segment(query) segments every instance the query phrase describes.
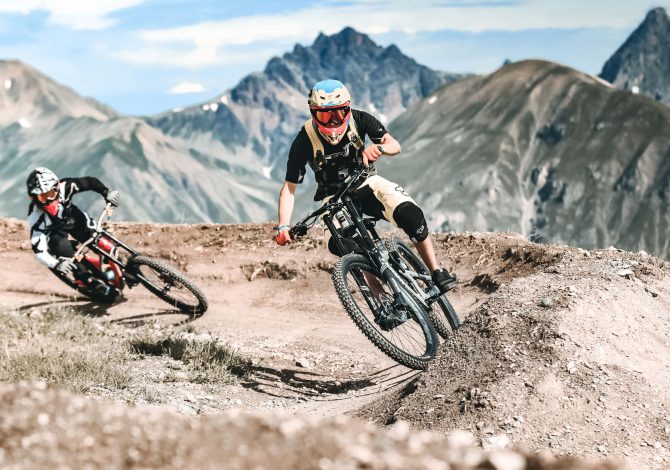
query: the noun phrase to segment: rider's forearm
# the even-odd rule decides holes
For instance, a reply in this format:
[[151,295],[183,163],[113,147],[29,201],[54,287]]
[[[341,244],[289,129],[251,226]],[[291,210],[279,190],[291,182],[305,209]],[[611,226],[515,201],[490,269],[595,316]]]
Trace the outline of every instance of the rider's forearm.
[[105,197],[109,190],[97,177],[87,177],[73,178],[69,179],[76,185],[76,192],[93,191]]
[[54,268],[58,264],[59,260],[48,252],[48,242],[46,238],[43,233],[39,232],[33,232],[31,235],[31,243],[33,251],[38,261],[45,265],[49,268]]
[[47,252],[42,252],[40,253],[36,253],[36,257],[38,260],[40,262],[46,266],[51,269],[55,268],[59,261],[59,260]]
[[293,193],[289,189],[286,184],[282,188],[279,195],[278,212],[278,226],[286,225],[290,225],[290,221],[294,205],[295,197]]
[[386,138],[382,140],[381,145],[383,149],[384,156],[393,156],[399,154],[401,151],[401,147],[398,141],[391,137],[385,136]]

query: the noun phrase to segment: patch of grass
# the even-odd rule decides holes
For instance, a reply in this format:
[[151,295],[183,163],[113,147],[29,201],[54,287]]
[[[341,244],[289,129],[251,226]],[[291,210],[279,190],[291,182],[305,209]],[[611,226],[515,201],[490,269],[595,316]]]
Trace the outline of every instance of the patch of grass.
[[[74,392],[85,392],[98,388],[112,391],[144,388],[147,402],[160,401],[159,392],[146,383],[187,382],[219,385],[233,382],[248,371],[249,362],[237,354],[226,344],[211,335],[196,335],[191,324],[175,331],[146,326],[131,330],[119,325],[105,324],[66,308],[51,307],[45,310],[34,309],[27,312],[12,312],[0,313],[0,381],[11,382],[26,380],[42,380],[58,384]],[[154,369],[136,365],[147,355],[155,356],[161,361]],[[161,375],[152,372],[163,368],[170,371],[155,382],[152,377]],[[178,365],[181,375],[171,370],[169,362]]]
[[69,389],[76,392],[85,392],[93,385],[101,385],[107,388],[123,389],[130,383],[131,378],[123,363],[117,361],[109,362],[109,356],[105,357],[88,357],[73,352],[59,351],[54,354],[43,350],[39,352],[25,352],[9,358],[6,362],[5,372],[0,374],[2,381],[37,380],[43,380],[65,385]]
[[60,384],[75,392],[83,392],[92,386],[102,386],[107,388],[122,389],[130,383],[131,377],[126,365],[132,357],[120,340],[108,331],[96,324],[89,318],[82,317],[64,309],[49,309],[43,312],[34,310],[27,315],[15,313],[0,315],[0,334],[2,347],[0,349],[0,380],[11,382],[23,380],[44,380]]
[[189,381],[197,383],[230,383],[237,377],[245,376],[249,370],[250,362],[235,353],[232,348],[215,337],[207,334],[197,335],[191,332],[184,331],[172,332],[154,332],[147,330],[137,334],[130,341],[130,345],[134,353],[152,356],[166,356],[183,363],[189,376]]
[[157,387],[149,386],[144,385],[141,389],[141,394],[144,399],[147,403],[154,404],[159,404],[164,403],[164,396],[161,395],[160,391],[155,388]]

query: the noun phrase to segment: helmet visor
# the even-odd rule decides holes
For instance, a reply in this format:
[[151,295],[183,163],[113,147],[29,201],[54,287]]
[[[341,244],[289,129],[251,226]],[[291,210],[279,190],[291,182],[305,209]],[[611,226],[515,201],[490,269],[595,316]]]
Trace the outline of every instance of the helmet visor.
[[54,188],[46,192],[36,195],[37,200],[41,203],[46,203],[55,200],[58,195],[58,188]]
[[320,109],[312,109],[311,114],[316,121],[323,126],[329,128],[335,128],[341,126],[348,116],[350,111],[350,106],[344,106],[344,107]]

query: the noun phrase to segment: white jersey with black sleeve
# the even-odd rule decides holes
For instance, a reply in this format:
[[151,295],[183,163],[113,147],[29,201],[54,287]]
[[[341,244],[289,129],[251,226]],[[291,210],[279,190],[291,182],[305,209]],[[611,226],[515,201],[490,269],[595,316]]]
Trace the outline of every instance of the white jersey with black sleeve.
[[[40,262],[50,268],[54,268],[60,260],[49,252],[49,233],[48,228],[67,221],[72,209],[72,197],[79,192],[92,190],[106,197],[109,190],[101,181],[94,177],[83,177],[81,178],[64,178],[60,181],[58,201],[57,207],[53,215],[46,212],[35,202],[30,204],[28,216],[28,228],[30,232],[30,240],[33,251]],[[89,229],[95,229],[95,222],[87,216],[86,221]]]

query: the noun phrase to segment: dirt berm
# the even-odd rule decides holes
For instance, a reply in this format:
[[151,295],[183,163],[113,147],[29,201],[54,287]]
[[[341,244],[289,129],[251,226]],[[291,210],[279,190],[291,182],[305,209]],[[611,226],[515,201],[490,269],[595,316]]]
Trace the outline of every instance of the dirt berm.
[[[404,420],[415,428],[439,430],[466,429],[478,436],[484,446],[511,445],[537,450],[549,448],[558,453],[582,455],[606,455],[624,458],[630,468],[670,468],[669,449],[670,443],[670,285],[667,274],[667,264],[644,253],[632,254],[613,249],[590,252],[582,249],[547,247],[546,252],[561,252],[556,261],[527,276],[513,278],[510,283],[497,284],[494,275],[486,284],[493,294],[468,317],[452,340],[442,345],[439,358],[427,371],[398,392],[360,411],[359,415],[381,424]],[[503,259],[523,258],[528,245],[509,248]],[[533,244],[535,251],[545,249]]]

